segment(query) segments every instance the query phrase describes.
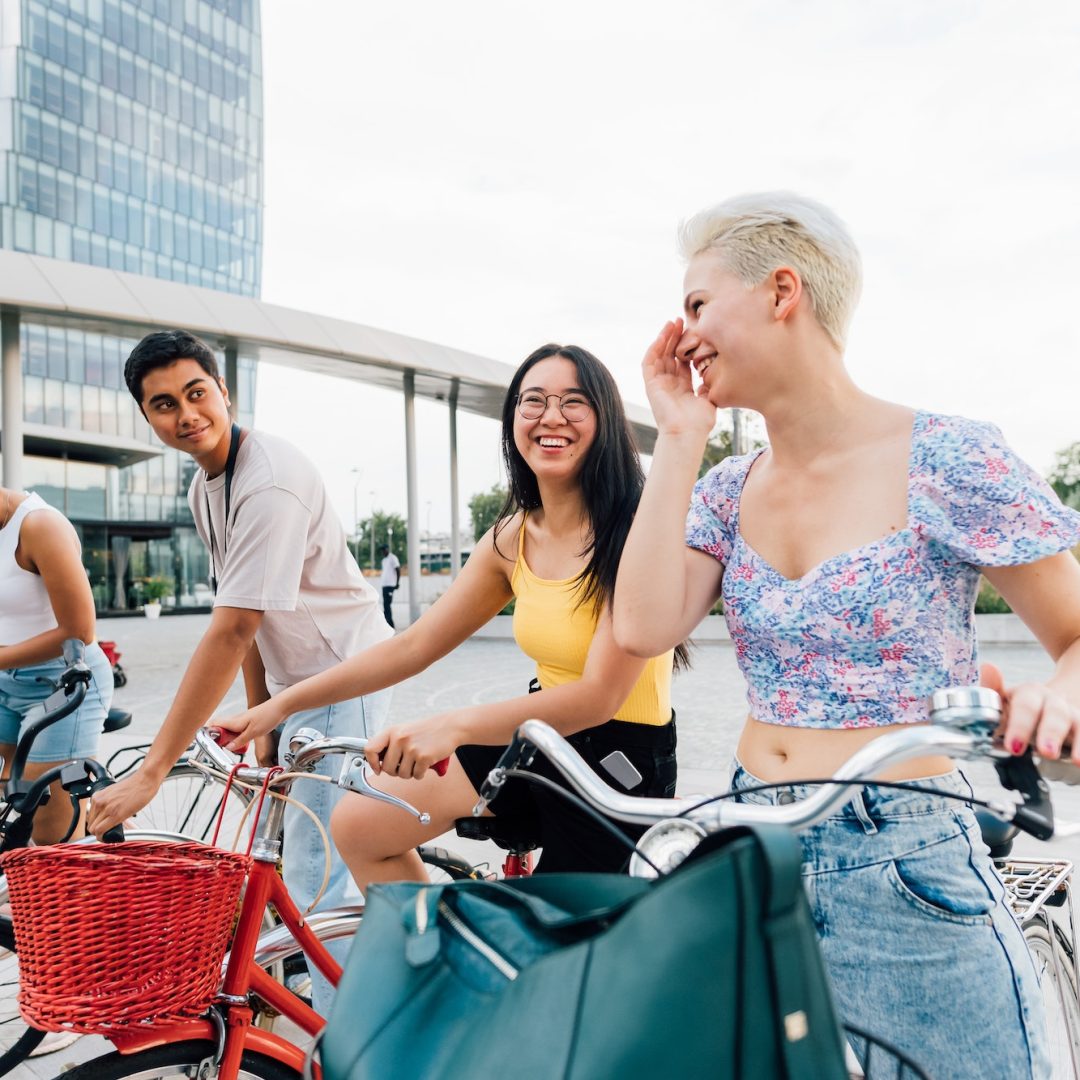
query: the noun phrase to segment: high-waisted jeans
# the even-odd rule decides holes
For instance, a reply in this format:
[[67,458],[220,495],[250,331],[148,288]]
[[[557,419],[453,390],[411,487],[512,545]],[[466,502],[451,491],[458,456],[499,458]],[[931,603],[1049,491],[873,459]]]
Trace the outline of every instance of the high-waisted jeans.
[[[868,786],[833,816],[800,834],[804,856],[803,879],[842,1020],[883,1038],[905,1053],[935,1080],[984,1080],[989,1077],[1042,1080],[1050,1075],[1042,1003],[1036,973],[1019,928],[1003,900],[1004,888],[982,843],[976,819],[967,804],[931,795]],[[795,785],[738,796],[743,803],[772,804],[805,798],[815,789]],[[970,787],[959,771],[918,781],[919,786],[970,795]],[[762,783],[736,761],[731,787],[741,789]]]

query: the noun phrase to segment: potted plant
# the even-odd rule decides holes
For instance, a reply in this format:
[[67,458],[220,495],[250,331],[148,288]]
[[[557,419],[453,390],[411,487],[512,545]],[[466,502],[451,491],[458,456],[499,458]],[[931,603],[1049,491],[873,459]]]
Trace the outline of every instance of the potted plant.
[[173,592],[173,583],[171,579],[163,577],[150,577],[143,580],[141,590],[144,601],[143,610],[146,617],[151,618],[159,618],[161,611],[161,599]]

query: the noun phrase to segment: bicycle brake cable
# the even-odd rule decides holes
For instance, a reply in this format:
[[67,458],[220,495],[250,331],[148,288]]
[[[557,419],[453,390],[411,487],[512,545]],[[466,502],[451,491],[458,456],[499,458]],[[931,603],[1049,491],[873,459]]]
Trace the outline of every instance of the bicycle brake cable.
[[784,788],[834,785],[853,786],[871,786],[908,791],[962,802],[973,807],[977,806],[1000,817],[1001,804],[993,804],[977,797],[920,786],[916,782],[892,781],[883,781],[873,778],[860,777],[841,779],[831,777],[824,779],[812,779],[759,784],[707,797],[681,811],[675,817],[685,817],[699,809],[718,802],[757,792]]

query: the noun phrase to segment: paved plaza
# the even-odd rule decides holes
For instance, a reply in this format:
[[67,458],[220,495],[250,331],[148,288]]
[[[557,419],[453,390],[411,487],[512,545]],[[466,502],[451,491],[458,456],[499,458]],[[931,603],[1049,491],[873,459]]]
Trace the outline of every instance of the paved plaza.
[[[745,712],[744,687],[730,643],[709,641],[694,648],[692,669],[675,677],[672,700],[678,716],[680,793],[713,792],[725,789],[729,762]],[[188,615],[149,620],[134,618],[104,620],[99,623],[100,636],[117,640],[129,684],[115,693],[114,705],[133,712],[131,728],[105,739],[103,758],[115,748],[152,739],[169,706],[186,663],[210,619],[207,615]],[[473,638],[425,672],[395,689],[392,720],[402,721],[468,705],[496,701],[525,692],[533,667],[510,639]],[[1008,682],[1047,677],[1052,665],[1037,645],[990,645],[983,649],[983,658],[1001,666]],[[1080,788],[1055,788],[1055,804],[1064,822],[1064,835],[1045,846],[1026,839],[1020,847],[1033,854],[1058,853],[1080,859],[1080,843],[1071,824],[1080,820]],[[103,1040],[84,1038],[68,1049],[27,1063],[17,1073],[26,1080],[55,1078],[65,1066],[108,1050]],[[220,711],[224,714],[240,710],[244,702],[242,682],[238,678]],[[968,769],[977,789],[988,794],[996,789],[991,771]],[[445,842],[460,849],[465,847],[456,837]],[[492,849],[491,862],[498,862],[498,852]]]

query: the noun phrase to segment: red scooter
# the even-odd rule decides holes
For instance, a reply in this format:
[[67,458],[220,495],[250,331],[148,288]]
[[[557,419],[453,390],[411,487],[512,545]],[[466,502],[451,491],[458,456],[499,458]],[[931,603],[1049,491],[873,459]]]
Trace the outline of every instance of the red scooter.
[[112,667],[114,687],[119,688],[125,685],[127,681],[127,676],[119,662],[122,654],[118,649],[115,641],[108,641],[100,640],[98,643]]

